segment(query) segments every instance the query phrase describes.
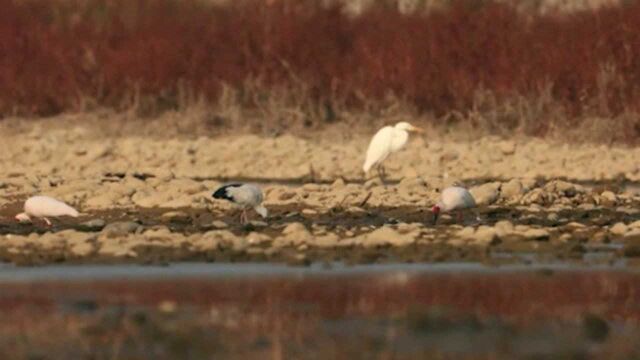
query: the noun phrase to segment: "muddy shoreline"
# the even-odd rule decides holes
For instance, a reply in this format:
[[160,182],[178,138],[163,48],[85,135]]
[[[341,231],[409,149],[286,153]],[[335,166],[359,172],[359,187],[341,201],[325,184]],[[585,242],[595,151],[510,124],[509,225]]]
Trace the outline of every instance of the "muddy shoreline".
[[[54,122],[21,123],[19,127],[0,126],[0,133],[7,134],[0,146],[0,261],[24,265],[56,263],[164,263],[178,261],[234,262],[241,261],[275,262],[302,265],[317,262],[375,263],[464,261],[496,264],[533,261],[555,261],[635,264],[640,254],[640,149],[563,143],[531,138],[502,139],[491,137],[463,140],[444,137],[413,137],[406,148],[388,160],[386,181],[362,174],[361,165],[370,134],[355,128],[349,137],[342,128],[309,134],[304,138],[288,135],[269,137],[251,135],[181,138],[142,137],[135,133],[101,136],[100,131],[83,125],[79,118],[69,118],[63,129]],[[238,213],[229,202],[212,200],[212,190],[230,180],[251,180],[262,187],[270,214],[266,220],[255,217],[248,226],[238,225]],[[21,225],[12,220],[26,198],[35,194],[51,195],[81,210],[81,218],[57,220],[52,228],[44,228],[41,224]],[[479,205],[477,211],[469,212],[461,225],[445,214],[435,226],[429,209],[438,199],[440,189],[455,183],[469,188]]]
[[[97,210],[80,218],[58,222],[51,229],[39,224],[0,223],[0,235],[8,239],[0,245],[0,261],[23,265],[40,265],[52,263],[119,263],[160,264],[178,261],[233,262],[255,261],[307,265],[314,262],[327,263],[338,261],[353,264],[419,262],[478,262],[493,265],[547,261],[562,261],[587,264],[614,264],[622,259],[630,266],[635,266],[635,259],[640,253],[633,226],[618,234],[619,224],[635,224],[640,218],[640,214],[606,207],[544,211],[495,205],[479,208],[477,214],[480,220],[467,216],[465,227],[446,217],[434,226],[431,215],[424,207],[415,206],[315,209],[311,212],[296,205],[270,206],[271,216],[266,222],[256,221],[244,226],[238,223],[237,212],[186,208],[123,209]],[[9,216],[21,207],[19,202],[4,208],[0,215]],[[477,233],[484,228],[488,235]],[[112,252],[104,252],[102,248],[109,248]]]

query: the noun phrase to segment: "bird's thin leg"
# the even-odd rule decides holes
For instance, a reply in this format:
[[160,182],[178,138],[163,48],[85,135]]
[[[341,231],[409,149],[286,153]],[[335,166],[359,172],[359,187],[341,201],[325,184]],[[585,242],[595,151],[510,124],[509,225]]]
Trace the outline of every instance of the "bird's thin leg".
[[385,184],[385,180],[386,176],[385,170],[382,164],[381,164],[376,167],[376,168],[378,175],[382,183]]
[[243,208],[242,213],[242,224],[246,224],[248,221],[248,217],[246,208]]
[[461,223],[463,222],[463,214],[461,210],[460,209],[457,213],[457,220],[460,224]]
[[479,212],[478,211],[474,211],[475,216],[476,220],[477,223],[481,224],[483,222]]

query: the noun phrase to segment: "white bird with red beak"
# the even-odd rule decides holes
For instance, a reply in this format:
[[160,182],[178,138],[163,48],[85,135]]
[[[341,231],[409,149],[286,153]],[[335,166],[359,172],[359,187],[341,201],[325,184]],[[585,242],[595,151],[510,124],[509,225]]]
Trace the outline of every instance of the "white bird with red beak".
[[52,224],[49,218],[59,217],[63,216],[78,217],[79,215],[77,210],[63,202],[48,196],[34,196],[27,199],[24,204],[24,212],[21,213],[15,216],[15,219],[20,222],[31,222],[33,218],[42,218],[48,226],[51,226]]
[[476,204],[475,200],[471,193],[466,188],[454,186],[443,189],[440,200],[432,209],[433,217],[434,218],[433,222],[436,223],[440,212],[446,212],[457,211],[457,219],[460,223],[463,219],[463,211],[466,209],[475,208]]
[[416,127],[407,122],[400,122],[393,126],[386,126],[380,129],[373,137],[370,143],[366,154],[366,158],[363,167],[363,169],[366,175],[372,167],[376,166],[379,176],[382,178],[384,174],[384,169],[381,165],[389,155],[402,149],[408,141],[409,136],[409,132],[415,132],[420,133],[424,131],[420,128]]

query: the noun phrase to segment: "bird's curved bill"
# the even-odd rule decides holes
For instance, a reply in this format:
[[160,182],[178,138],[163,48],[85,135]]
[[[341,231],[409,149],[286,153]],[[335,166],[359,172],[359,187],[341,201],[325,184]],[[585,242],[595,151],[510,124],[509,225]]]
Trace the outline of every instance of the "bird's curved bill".
[[423,133],[425,132],[424,129],[420,128],[421,127],[412,126],[412,128],[410,130],[413,132],[419,133]]

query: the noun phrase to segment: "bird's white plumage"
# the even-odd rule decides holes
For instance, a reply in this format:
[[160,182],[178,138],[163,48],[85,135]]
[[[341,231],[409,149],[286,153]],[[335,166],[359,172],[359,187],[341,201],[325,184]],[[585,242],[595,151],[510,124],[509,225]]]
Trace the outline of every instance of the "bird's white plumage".
[[268,213],[267,209],[263,206],[261,204],[263,200],[263,194],[260,188],[252,184],[245,184],[235,187],[228,187],[226,190],[227,195],[232,198],[232,201],[243,208],[248,208],[253,207],[263,218],[267,217]]
[[406,122],[400,122],[393,126],[386,126],[380,129],[372,138],[368,147],[365,160],[363,167],[364,172],[367,173],[374,165],[380,165],[391,153],[396,152],[403,148],[408,141],[409,136],[408,131],[422,131],[419,129]]
[[227,194],[233,199],[233,202],[243,206],[252,207],[260,204],[263,200],[263,195],[261,189],[254,185],[250,184],[245,184],[235,187],[230,187],[226,189]]
[[16,219],[23,221],[28,221],[32,217],[43,218],[48,222],[50,222],[45,218],[52,217],[66,216],[77,217],[80,215],[77,210],[63,202],[48,196],[34,196],[27,199],[24,204],[24,212],[16,216]]
[[455,186],[446,188],[442,191],[440,200],[437,205],[441,211],[445,212],[455,210],[460,210],[465,209],[472,208],[476,206],[476,202],[472,195],[467,189],[460,187]]

